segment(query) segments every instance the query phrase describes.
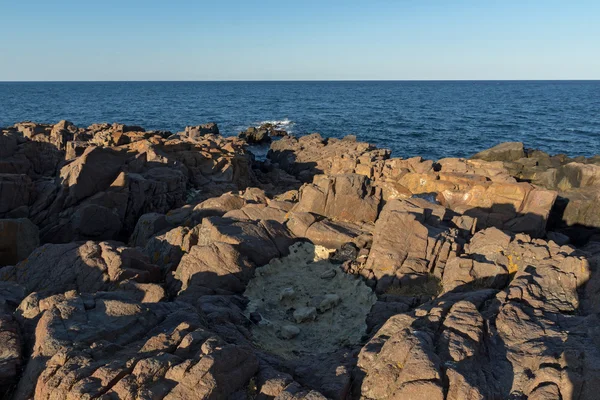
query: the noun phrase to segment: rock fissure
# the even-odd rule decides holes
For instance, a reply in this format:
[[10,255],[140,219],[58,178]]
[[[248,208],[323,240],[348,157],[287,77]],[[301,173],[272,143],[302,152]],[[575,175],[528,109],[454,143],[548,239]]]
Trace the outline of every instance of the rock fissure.
[[[13,399],[148,397],[173,400],[189,398],[359,399],[483,399],[520,397],[532,399],[595,398],[600,384],[597,318],[600,281],[595,276],[600,260],[598,208],[600,175],[597,158],[573,159],[525,149],[521,143],[506,143],[467,159],[392,158],[390,152],[349,138],[325,140],[317,134],[294,138],[271,126],[249,129],[238,138],[222,138],[215,124],[200,125],[175,134],[116,124],[97,124],[83,129],[63,120],[55,126],[23,122],[1,130],[0,211],[0,390],[11,390]],[[266,161],[255,161],[244,145],[274,136]],[[31,356],[20,344],[31,344]]]

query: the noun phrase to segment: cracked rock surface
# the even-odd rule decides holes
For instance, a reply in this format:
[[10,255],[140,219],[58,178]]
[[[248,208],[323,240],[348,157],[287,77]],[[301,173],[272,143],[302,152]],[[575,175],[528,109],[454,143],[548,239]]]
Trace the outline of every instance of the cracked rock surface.
[[403,159],[354,138],[328,139],[318,135],[274,137],[266,160],[259,161],[248,151],[247,140],[221,137],[215,123],[187,127],[183,132],[147,131],[138,126],[102,123],[83,128],[64,120],[54,125],[25,122],[0,129],[0,396],[1,400],[150,399],[280,400],[293,399],[596,400],[600,388],[600,159],[547,154],[516,143],[505,143],[466,159]]

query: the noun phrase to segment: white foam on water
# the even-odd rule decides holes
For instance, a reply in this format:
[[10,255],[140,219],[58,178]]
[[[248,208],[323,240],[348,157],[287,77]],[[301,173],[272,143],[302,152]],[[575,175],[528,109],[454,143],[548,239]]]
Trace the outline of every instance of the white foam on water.
[[259,122],[254,126],[258,127],[264,124],[269,124],[273,125],[276,129],[280,129],[285,130],[289,133],[291,133],[291,127],[296,124],[295,123],[287,118],[280,120],[267,120]]

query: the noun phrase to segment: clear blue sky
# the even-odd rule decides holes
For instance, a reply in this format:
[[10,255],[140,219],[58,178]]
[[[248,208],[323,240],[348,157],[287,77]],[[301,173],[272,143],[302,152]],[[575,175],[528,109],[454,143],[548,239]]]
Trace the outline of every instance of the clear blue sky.
[[15,80],[259,80],[332,79],[600,79],[600,1],[513,0],[431,1],[276,0],[272,1],[232,0],[191,1],[83,0],[0,0],[0,81]]

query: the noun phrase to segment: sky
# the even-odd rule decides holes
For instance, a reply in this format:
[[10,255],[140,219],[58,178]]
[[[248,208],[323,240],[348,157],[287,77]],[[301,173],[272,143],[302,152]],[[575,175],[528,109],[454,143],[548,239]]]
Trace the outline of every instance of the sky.
[[600,79],[600,1],[512,0],[432,0],[396,1],[280,0],[194,0],[118,0],[0,0],[0,81],[199,80],[372,80],[571,79]]

